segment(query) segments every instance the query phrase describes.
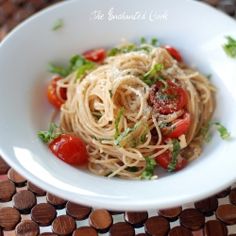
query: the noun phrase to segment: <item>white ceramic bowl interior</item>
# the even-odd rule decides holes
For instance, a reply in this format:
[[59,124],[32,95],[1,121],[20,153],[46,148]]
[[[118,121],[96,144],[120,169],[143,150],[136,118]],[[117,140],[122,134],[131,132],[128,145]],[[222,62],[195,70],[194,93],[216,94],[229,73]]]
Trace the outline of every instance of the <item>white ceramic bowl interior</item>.
[[[234,138],[230,141],[222,141],[215,132],[209,144],[205,145],[204,150],[200,158],[194,161],[180,172],[161,176],[158,180],[150,181],[135,181],[123,180],[115,178],[109,179],[93,175],[83,170],[79,170],[67,165],[53,156],[46,146],[37,138],[37,131],[46,129],[49,123],[52,107],[48,104],[45,94],[45,87],[50,76],[46,69],[49,62],[60,63],[66,63],[71,56],[91,48],[104,47],[109,48],[119,43],[122,38],[137,42],[141,36],[158,38],[161,43],[172,45],[179,49],[187,63],[198,68],[204,73],[212,75],[212,80],[218,89],[217,96],[217,108],[214,119],[219,120],[228,128],[232,135],[236,136],[236,61],[227,56],[222,49],[226,34],[236,38],[236,22],[223,14],[198,2],[183,0],[174,1],[170,0],[101,0],[75,1],[71,0],[57,5],[47,9],[32,17],[14,30],[0,45],[0,69],[1,73],[0,100],[1,115],[0,120],[0,153],[12,167],[39,186],[55,194],[73,201],[98,207],[103,207],[115,210],[139,210],[170,207],[205,197],[218,191],[234,181],[236,177],[235,167],[236,163],[235,153],[236,143]],[[50,30],[57,19],[63,19],[65,25],[57,31]],[[117,14],[136,15],[134,20],[111,18]]]

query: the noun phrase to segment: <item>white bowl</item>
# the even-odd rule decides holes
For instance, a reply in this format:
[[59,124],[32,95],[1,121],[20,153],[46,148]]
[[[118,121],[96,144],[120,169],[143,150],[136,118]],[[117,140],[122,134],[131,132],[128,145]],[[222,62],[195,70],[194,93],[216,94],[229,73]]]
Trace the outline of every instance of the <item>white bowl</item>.
[[[37,131],[47,129],[52,108],[47,102],[45,94],[45,85],[49,77],[47,66],[49,62],[67,62],[70,57],[85,50],[98,47],[108,47],[118,44],[122,37],[131,40],[137,40],[142,36],[148,37],[157,36],[161,43],[173,45],[181,51],[187,63],[197,67],[204,73],[213,75],[212,81],[218,89],[215,119],[220,120],[231,132],[232,136],[236,136],[236,60],[229,58],[222,49],[222,44],[226,41],[225,36],[230,35],[236,38],[236,25],[235,21],[212,8],[198,2],[183,0],[174,1],[170,0],[114,0],[84,1],[67,1],[49,8],[30,18],[9,34],[1,44],[0,49],[1,94],[0,105],[1,110],[0,125],[0,153],[11,166],[31,181],[43,188],[55,194],[78,203],[118,210],[139,210],[170,207],[193,201],[215,193],[233,182],[236,178],[236,159],[235,155],[236,143],[235,139],[223,142],[215,132],[210,143],[206,145],[200,158],[190,164],[182,171],[164,176],[157,180],[151,181],[132,181],[117,179],[109,179],[93,175],[85,171],[76,169],[58,160],[37,137]],[[112,9],[115,14],[135,15],[136,10],[144,16],[133,20],[115,19],[109,18],[108,14]],[[64,27],[57,31],[50,30],[57,19],[63,19]],[[103,17],[99,18],[95,11],[99,12]]]

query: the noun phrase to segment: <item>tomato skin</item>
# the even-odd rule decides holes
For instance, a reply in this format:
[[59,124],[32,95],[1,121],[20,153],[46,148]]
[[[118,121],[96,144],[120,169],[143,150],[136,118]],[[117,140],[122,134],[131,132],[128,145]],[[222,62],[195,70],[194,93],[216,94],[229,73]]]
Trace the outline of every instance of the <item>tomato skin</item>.
[[[167,169],[168,169],[168,167],[172,159],[171,152],[168,150],[166,151],[157,157],[156,157],[155,161],[156,159],[157,164],[159,164],[162,168]],[[183,169],[187,164],[187,160],[184,158],[180,156],[179,155],[176,166],[174,170],[175,171],[177,171]]]
[[[57,95],[56,91],[57,85],[57,81],[63,78],[60,77],[58,76],[56,77],[54,77],[50,82],[47,88],[47,96],[48,100],[55,108],[60,109],[61,105],[64,103]],[[60,94],[63,99],[64,100],[68,99],[67,98],[66,92],[67,94],[67,89],[65,88],[60,88]]]
[[52,152],[60,159],[65,162],[69,164],[78,166],[86,164],[88,161],[88,154],[84,142],[78,137],[73,136],[68,134],[61,134],[61,135],[49,143],[49,147]]
[[186,134],[190,126],[191,122],[190,114],[187,112],[185,113],[184,113],[183,117],[175,120],[170,127],[166,127],[160,130],[162,131],[165,138],[177,138],[183,134]]
[[87,60],[98,63],[102,63],[105,59],[106,57],[106,53],[105,49],[101,48],[97,48],[99,49],[95,49],[84,52],[83,55]]
[[164,88],[164,86],[162,82],[158,82],[154,85],[152,86],[149,97],[150,102],[153,107],[155,111],[166,115],[177,111],[180,110],[186,106],[188,98],[187,93],[183,88],[173,83],[172,81],[168,80],[167,83],[167,88]]
[[182,62],[183,60],[181,55],[178,50],[173,47],[172,47],[168,45],[164,46],[164,48],[168,51],[171,56],[179,62]]

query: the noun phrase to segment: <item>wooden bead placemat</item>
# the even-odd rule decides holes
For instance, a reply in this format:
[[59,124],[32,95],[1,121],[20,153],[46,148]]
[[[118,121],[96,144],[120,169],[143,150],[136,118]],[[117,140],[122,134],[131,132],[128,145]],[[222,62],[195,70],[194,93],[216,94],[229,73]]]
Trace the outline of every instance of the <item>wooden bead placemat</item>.
[[94,209],[89,206],[85,206],[74,203],[58,197],[41,189],[23,177],[7,165],[1,157],[0,160],[0,236],[33,236],[42,235],[47,236],[52,235],[92,236],[96,236],[100,235],[105,236],[175,236],[236,236],[236,184],[218,193],[203,200],[193,203],[169,209],[155,209],[150,211],[136,212],[116,212],[103,209]]
[[[83,236],[96,236],[100,235],[104,236],[108,235],[113,236],[168,236],[236,236],[236,184],[215,195],[201,201],[176,207],[171,209],[155,209],[151,211],[139,212],[114,212],[104,209],[93,209],[88,206],[82,206],[60,198],[39,188],[35,184],[28,181],[5,163],[0,156],[0,236],[35,236],[39,235],[50,236],[62,235]],[[0,41],[4,38],[7,33],[14,28],[17,24],[36,12],[60,0],[0,0]],[[205,0],[205,2],[225,12],[236,19],[236,0]]]

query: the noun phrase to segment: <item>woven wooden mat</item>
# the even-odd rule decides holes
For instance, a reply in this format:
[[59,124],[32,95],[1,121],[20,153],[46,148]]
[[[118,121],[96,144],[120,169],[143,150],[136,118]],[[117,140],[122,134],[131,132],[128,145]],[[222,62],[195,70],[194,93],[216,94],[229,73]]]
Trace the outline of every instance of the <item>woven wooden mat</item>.
[[[156,209],[146,212],[112,212],[105,209],[93,209],[88,206],[82,206],[65,200],[44,191],[22,177],[5,163],[0,156],[0,236],[19,235],[17,236],[58,235],[89,236],[105,235],[116,236],[153,236],[228,236],[236,236],[236,184],[217,194],[201,201],[170,209]],[[0,40],[12,29],[19,23],[34,13],[54,3],[60,1],[54,0],[0,0]],[[225,12],[236,19],[236,0],[206,0],[205,2]]]

